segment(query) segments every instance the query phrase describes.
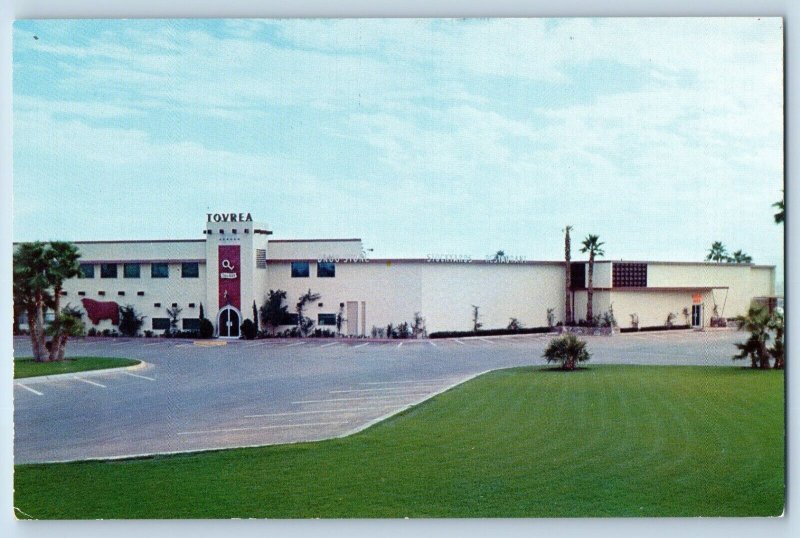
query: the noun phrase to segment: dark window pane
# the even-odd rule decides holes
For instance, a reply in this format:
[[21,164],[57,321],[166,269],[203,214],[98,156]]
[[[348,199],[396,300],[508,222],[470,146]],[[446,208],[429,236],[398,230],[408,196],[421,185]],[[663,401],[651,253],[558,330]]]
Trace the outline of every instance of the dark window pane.
[[123,273],[125,278],[140,278],[140,263],[124,263],[124,269]]
[[317,267],[317,277],[335,277],[335,262],[318,262]]
[[183,330],[196,331],[200,331],[200,320],[197,318],[182,318],[182,326]]
[[168,278],[169,274],[169,267],[167,263],[152,263],[151,266],[151,278]]
[[300,278],[309,277],[310,273],[309,264],[308,262],[291,262],[291,276],[294,278]]
[[166,330],[170,328],[170,318],[152,318],[152,330]]
[[94,264],[80,264],[79,269],[80,267],[80,278],[95,278],[95,268]]
[[100,266],[101,278],[117,278],[117,264],[102,263]]
[[199,263],[195,262],[187,262],[182,264],[182,272],[181,274],[182,278],[199,278]]
[[570,282],[572,290],[581,290],[586,288],[586,264],[582,262],[575,262],[571,264],[570,270],[571,274],[571,282]]
[[318,325],[323,326],[323,325],[328,326],[336,326],[336,314],[318,314]]
[[647,287],[647,264],[641,263],[613,263],[612,272],[612,283],[613,287]]

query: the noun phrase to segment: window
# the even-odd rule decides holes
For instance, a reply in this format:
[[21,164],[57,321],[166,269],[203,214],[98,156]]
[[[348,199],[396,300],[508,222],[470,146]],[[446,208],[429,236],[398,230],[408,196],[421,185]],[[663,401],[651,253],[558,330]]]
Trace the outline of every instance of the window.
[[118,295],[121,296],[125,296],[125,291],[118,291]]
[[169,274],[169,267],[167,263],[151,263],[151,278],[168,278]]
[[83,278],[95,278],[95,269],[94,264],[85,264],[83,263],[79,265],[80,276],[78,277]]
[[331,262],[317,262],[317,277],[325,277],[330,278],[335,277],[335,263]]
[[161,307],[161,303],[160,302],[156,302],[155,304],[154,302],[154,306],[155,308],[159,308]]
[[152,318],[152,330],[166,330],[170,329],[170,318]]
[[309,277],[310,273],[309,266],[309,262],[291,262],[291,278],[302,278]]
[[200,318],[182,318],[182,329],[189,331],[200,331]]
[[647,264],[641,263],[613,263],[612,270],[612,283],[613,287],[647,287]]
[[571,273],[571,289],[578,290],[586,289],[586,264],[583,262],[573,262],[570,267]]
[[199,263],[195,262],[184,262],[181,266],[181,274],[182,278],[199,278]]
[[298,314],[296,313],[287,313],[283,320],[281,324],[284,325],[291,325],[296,326],[298,323]]
[[336,326],[336,314],[318,314],[318,326]]
[[101,296],[105,296],[106,292],[104,291],[98,291],[98,295]]
[[137,294],[137,296],[144,296],[144,291],[138,291]]
[[140,263],[125,263],[123,267],[123,274],[124,278],[140,278]]
[[117,264],[105,263],[101,263],[100,268],[101,278],[117,278]]
[[86,294],[86,292],[84,291],[78,291],[78,296],[85,296]]
[[[267,266],[266,261],[266,249],[256,249],[256,267],[260,269],[266,269]],[[247,232],[247,230],[244,231]]]

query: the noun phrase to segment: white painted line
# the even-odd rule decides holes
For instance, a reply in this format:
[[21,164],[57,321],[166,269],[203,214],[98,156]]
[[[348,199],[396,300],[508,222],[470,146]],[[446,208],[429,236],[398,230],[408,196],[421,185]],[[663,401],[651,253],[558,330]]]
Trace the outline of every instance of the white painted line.
[[360,344],[353,347],[353,349],[361,348],[362,347],[367,346],[370,344],[368,343],[362,343],[364,344]]
[[258,343],[251,343],[244,346],[249,348],[250,347],[260,346],[262,344],[257,342]]
[[[360,393],[361,392],[382,392],[389,391],[412,392],[420,392],[420,390],[415,390],[414,387],[419,385],[415,385],[411,387],[406,386],[392,387],[385,387],[375,388],[361,389],[339,390],[335,390],[328,392],[331,394]],[[427,385],[425,389],[435,386],[439,386],[438,385]]]
[[345,408],[311,411],[304,411],[266,414],[246,415],[243,418],[262,418],[282,416],[289,416],[311,414],[340,413],[352,411],[376,411],[385,409],[391,406],[387,404],[374,407],[349,407]]
[[173,347],[189,347],[194,345],[192,344],[187,344],[183,343],[185,344],[178,344]]
[[79,377],[75,376],[76,377],[71,378],[89,384],[103,388],[107,388],[106,386],[96,382]]
[[[372,396],[366,397],[344,398],[338,398],[315,400],[311,400],[291,402],[293,405],[297,405],[313,403],[322,403],[344,401],[363,401],[386,400],[394,400],[412,395],[408,393],[404,393],[391,396]],[[422,394],[427,393],[427,391],[414,391],[417,393]]]
[[361,382],[357,384],[362,385],[370,385],[393,384],[397,384],[416,383],[425,384],[426,382],[445,381],[450,381],[452,378],[436,378],[432,379],[409,380],[393,381],[369,382]]
[[454,339],[451,341],[453,341],[457,343],[462,345],[466,345],[465,343],[458,339]]
[[177,435],[190,435],[216,433],[225,433],[243,431],[247,431],[273,429],[285,428],[306,427],[322,426],[327,425],[336,425],[347,424],[347,421],[339,421],[337,422],[330,422],[308,423],[297,424],[275,425],[256,427],[247,427],[239,428],[219,429],[199,431],[178,432]]
[[145,347],[158,345],[162,344],[159,342],[153,342],[155,343],[151,343],[143,344],[142,347]]
[[432,341],[428,341],[429,344],[434,347],[438,347],[437,344],[433,343]]
[[336,345],[338,345],[338,342],[333,342],[331,343],[325,344],[321,346],[320,347],[320,348],[324,348]]
[[285,346],[283,347],[292,347],[296,346],[303,345],[306,343],[304,342],[299,342],[295,343],[289,344]]
[[402,348],[403,342],[402,342],[398,344],[397,346],[398,350],[401,346]]
[[155,381],[155,379],[150,377],[137,374],[135,374],[127,372],[121,372],[125,375],[151,381]]
[[44,394],[27,386],[21,383],[15,383],[15,385],[35,394],[41,396]]
[[482,341],[486,342],[490,344],[495,345],[496,343],[488,339],[481,337],[477,338]]

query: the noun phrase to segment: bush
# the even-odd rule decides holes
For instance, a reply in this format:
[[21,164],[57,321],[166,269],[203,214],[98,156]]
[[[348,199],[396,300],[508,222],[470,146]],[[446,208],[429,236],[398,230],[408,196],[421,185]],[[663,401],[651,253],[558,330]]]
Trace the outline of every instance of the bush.
[[430,333],[429,338],[433,339],[442,338],[453,338],[473,336],[491,336],[519,334],[537,334],[548,333],[553,330],[548,327],[536,327],[534,328],[522,328],[517,330],[507,329],[490,329],[474,331],[441,331]]
[[214,333],[214,327],[211,321],[206,318],[202,318],[200,321],[200,330],[199,328],[200,337],[206,339],[212,338]]
[[124,335],[130,337],[137,336],[144,322],[145,317],[138,314],[133,305],[119,306],[120,319],[119,322],[119,331]]
[[686,330],[692,328],[688,325],[675,325],[669,326],[664,325],[660,326],[650,326],[635,328],[636,327],[625,328],[621,328],[620,333],[639,332],[664,331],[677,330]]
[[250,340],[254,339],[257,333],[257,328],[255,324],[250,318],[244,320],[240,327],[242,335],[245,339]]
[[98,335],[98,331],[94,327],[90,327],[87,332],[87,336],[89,336],[93,337]]
[[569,334],[552,340],[542,355],[548,362],[560,362],[563,370],[575,370],[577,362],[584,362],[589,360],[591,355],[586,348],[586,342],[579,340],[574,334]]
[[146,338],[150,338],[153,337],[154,334],[152,330],[146,330],[145,329],[144,334]]

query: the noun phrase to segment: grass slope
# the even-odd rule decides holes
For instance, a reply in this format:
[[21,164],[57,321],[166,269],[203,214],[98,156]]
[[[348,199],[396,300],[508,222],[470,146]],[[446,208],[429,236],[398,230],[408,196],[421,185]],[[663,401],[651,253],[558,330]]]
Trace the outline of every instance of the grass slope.
[[51,362],[36,362],[31,358],[22,358],[14,360],[14,378],[18,379],[39,376],[80,372],[93,370],[123,367],[137,364],[141,361],[130,359],[102,357],[70,357],[63,361]]
[[773,516],[781,513],[784,505],[784,377],[781,371],[756,371],[734,368],[599,366],[569,374],[534,368],[518,368],[490,373],[352,437],[320,442],[125,461],[16,466],[15,507],[34,518],[429,517],[650,516]]

